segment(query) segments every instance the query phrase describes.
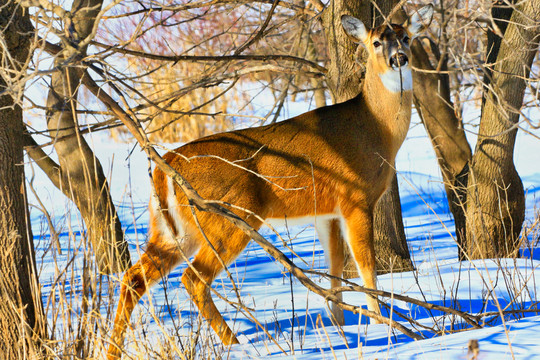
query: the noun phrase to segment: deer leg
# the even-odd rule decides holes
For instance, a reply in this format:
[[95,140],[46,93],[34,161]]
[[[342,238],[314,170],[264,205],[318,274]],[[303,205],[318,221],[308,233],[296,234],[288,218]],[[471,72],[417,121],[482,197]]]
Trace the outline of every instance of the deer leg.
[[[341,232],[339,220],[333,219],[316,225],[316,229],[319,237],[319,240],[324,248],[326,260],[329,266],[329,275],[339,278],[343,277],[344,262],[344,246],[343,239]],[[342,307],[332,302],[331,309],[333,320],[339,325],[344,325],[345,321]],[[336,288],[341,286],[341,280],[339,279],[331,278],[330,283],[332,289]],[[342,293],[336,294],[336,296],[339,300],[343,300]]]
[[[230,345],[239,343],[235,335],[223,318],[212,299],[210,290],[210,286],[214,279],[223,269],[222,263],[216,257],[216,255],[209,244],[204,244],[195,257],[192,263],[192,267],[187,268],[182,277],[182,281],[193,302],[195,303],[201,315],[205,318],[222,341],[224,345]],[[214,245],[214,249],[216,250],[224,264],[227,264],[235,259],[245,247],[250,239],[240,231],[233,231],[231,236],[224,231],[220,236],[227,239],[227,247],[221,247]]]
[[[347,235],[347,240],[361,276],[365,287],[372,289],[376,289],[376,273],[375,256],[373,234],[373,227],[372,212],[360,210],[356,210],[345,218],[345,231]],[[367,294],[366,299],[368,310],[369,310],[381,315],[380,308],[376,297]],[[371,319],[371,323],[380,323],[377,320]]]
[[167,275],[178,263],[180,259],[180,254],[175,251],[166,251],[161,249],[149,242],[148,248],[139,261],[126,272],[122,281],[120,298],[117,309],[114,324],[112,338],[112,342],[109,347],[107,356],[108,360],[113,360],[120,359],[122,355],[122,346],[126,329],[129,323],[132,312],[139,300],[145,293],[149,287],[159,281],[162,277]]

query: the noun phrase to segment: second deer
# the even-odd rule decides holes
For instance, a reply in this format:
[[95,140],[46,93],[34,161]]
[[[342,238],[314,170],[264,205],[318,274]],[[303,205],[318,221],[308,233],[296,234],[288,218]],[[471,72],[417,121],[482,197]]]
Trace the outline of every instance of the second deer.
[[[391,182],[395,157],[408,131],[411,116],[412,86],[409,41],[431,22],[433,7],[429,5],[418,10],[405,25],[386,25],[369,30],[359,19],[346,15],[342,17],[343,30],[368,50],[368,57],[363,88],[359,95],[349,101],[320,108],[276,124],[218,134],[199,139],[166,154],[163,158],[185,178],[204,198],[218,200],[235,206],[231,209],[257,229],[263,225],[262,219],[272,222],[285,220],[289,223],[314,223],[328,262],[331,276],[341,277],[344,265],[344,245],[350,248],[366,288],[377,288],[373,236],[373,212],[376,204]],[[153,175],[157,199],[150,203],[149,243],[139,262],[127,271],[123,279],[108,358],[119,359],[125,330],[134,307],[146,290],[186,259],[194,255],[191,265],[183,273],[182,282],[193,301],[225,345],[239,342],[215,305],[208,286],[223,269],[223,265],[233,262],[251,240],[246,234],[218,215],[196,211],[197,223],[188,200],[180,189],[158,167]],[[376,298],[367,296],[368,309],[381,314]],[[338,322],[343,322],[343,311],[334,305],[331,311]],[[331,280],[331,287],[341,286],[339,280]]]

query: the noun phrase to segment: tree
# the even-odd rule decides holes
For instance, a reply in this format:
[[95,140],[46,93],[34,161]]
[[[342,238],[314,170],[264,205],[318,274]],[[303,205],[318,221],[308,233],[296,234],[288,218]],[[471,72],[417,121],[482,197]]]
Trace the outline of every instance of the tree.
[[488,44],[487,67],[484,98],[478,139],[475,152],[471,162],[467,187],[467,246],[468,257],[472,259],[517,256],[519,248],[519,236],[524,218],[525,203],[523,185],[513,163],[513,153],[525,88],[538,47],[540,32],[540,7],[537,1],[526,1],[513,6],[500,2],[494,3],[493,16],[501,26],[492,29]]
[[[55,65],[60,70],[53,72],[47,102],[47,126],[59,159],[58,165],[37,146],[31,137],[27,137],[27,151],[29,155],[49,177],[54,185],[75,202],[85,221],[88,235],[96,256],[96,263],[102,273],[112,273],[122,271],[131,265],[129,253],[115,208],[109,193],[109,187],[100,163],[82,135],[77,120],[77,101],[80,85],[79,81],[84,71],[81,61],[86,54],[87,48],[96,31],[95,25],[102,6],[102,0],[75,0],[72,5],[72,12],[68,13],[58,6],[49,4],[53,11],[57,13],[64,24],[64,36],[60,36],[62,43],[61,47],[48,46],[56,56]],[[32,4],[41,8],[41,4]]]
[[468,163],[472,156],[472,152],[465,135],[463,125],[456,115],[455,108],[451,98],[450,79],[448,73],[448,54],[447,50],[442,56],[437,45],[432,40],[428,39],[430,49],[434,57],[435,66],[420,39],[415,39],[411,45],[413,55],[412,66],[418,70],[413,72],[414,104],[421,118],[432,143],[440,167],[447,196],[449,207],[454,217],[456,232],[456,240],[458,244],[458,256],[461,260],[465,259],[464,249],[465,245],[465,203]]
[[28,14],[18,5],[10,1],[0,6],[0,36],[2,40],[0,78],[0,330],[1,334],[0,349],[3,359],[23,359],[40,354],[40,341],[45,335],[45,323],[36,273],[36,266],[32,236],[26,202],[24,169],[23,164],[24,127],[21,107],[25,73],[30,57],[32,29]]
[[[459,256],[460,260],[506,256],[516,256],[519,246],[519,237],[524,216],[524,194],[522,184],[513,164],[513,150],[520,109],[522,105],[525,86],[538,45],[534,39],[538,31],[534,26],[528,26],[526,22],[533,24],[536,15],[531,11],[534,0],[516,10],[519,14],[528,9],[522,17],[513,22],[510,18],[515,11],[512,3],[494,2],[491,8],[492,21],[479,17],[479,22],[487,24],[488,30],[485,65],[483,57],[476,60],[484,69],[482,108],[479,137],[474,157],[465,138],[462,125],[457,116],[457,110],[450,97],[450,80],[447,74],[448,54],[453,52],[447,35],[453,31],[448,28],[449,9],[440,8],[443,17],[441,46],[446,47],[442,54],[432,40],[429,46],[435,59],[435,67],[430,61],[421,42],[413,42],[414,66],[429,72],[417,71],[415,75],[415,104],[422,118],[437,154],[447,193],[450,209],[454,215]],[[506,29],[511,23],[522,41],[516,41],[514,33],[507,38]],[[460,84],[458,80],[455,98],[459,99],[459,92],[467,86],[464,81]],[[502,43],[511,46],[504,55],[499,52]],[[510,49],[523,49],[520,55]],[[482,46],[482,42],[475,40],[476,44]],[[459,46],[463,48],[463,43],[458,41]],[[474,37],[481,39],[476,33]]]

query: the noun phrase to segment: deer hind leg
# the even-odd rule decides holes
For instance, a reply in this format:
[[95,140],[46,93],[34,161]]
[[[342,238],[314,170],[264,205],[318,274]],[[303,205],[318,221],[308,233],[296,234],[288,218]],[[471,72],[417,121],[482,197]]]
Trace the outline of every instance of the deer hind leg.
[[[341,233],[340,223],[338,219],[333,219],[331,220],[322,222],[321,224],[316,224],[316,229],[321,243],[324,249],[326,260],[329,266],[329,274],[337,278],[342,278],[344,266],[344,240]],[[345,325],[345,320],[342,308],[336,304],[332,303],[331,311],[335,322],[339,325]],[[333,278],[330,280],[331,288],[333,289],[341,286],[341,280]],[[342,293],[336,294],[336,296],[339,300],[343,300]]]
[[[153,234],[145,253],[141,256],[140,260],[125,273],[122,281],[120,297],[115,318],[112,337],[112,342],[109,347],[108,356],[108,360],[119,359],[122,352],[121,348],[124,339],[125,331],[128,326],[132,312],[139,300],[153,284],[157,283],[161,278],[165,276],[183,260],[178,246],[182,245],[182,239],[175,243],[166,240],[159,234]],[[181,251],[190,251],[189,247]]]
[[[373,234],[373,223],[372,212],[360,210],[356,210],[345,218],[344,231],[347,237],[347,241],[349,245],[365,287],[372,289],[376,289],[376,269],[374,245]],[[381,315],[380,308],[376,297],[366,295],[367,309]],[[376,320],[370,319],[371,323],[380,323]]]
[[[239,343],[235,335],[223,318],[212,299],[211,295],[210,286],[214,279],[223,269],[223,264],[228,264],[236,258],[246,246],[249,241],[249,237],[222,218],[218,218],[215,214],[212,218],[212,225],[211,229],[218,229],[220,230],[204,232],[212,245],[207,242],[203,242],[190,267],[186,269],[182,277],[182,281],[193,302],[195,303],[200,313],[209,323],[221,340],[224,345],[230,345]],[[216,251],[221,259],[221,262],[216,256]]]

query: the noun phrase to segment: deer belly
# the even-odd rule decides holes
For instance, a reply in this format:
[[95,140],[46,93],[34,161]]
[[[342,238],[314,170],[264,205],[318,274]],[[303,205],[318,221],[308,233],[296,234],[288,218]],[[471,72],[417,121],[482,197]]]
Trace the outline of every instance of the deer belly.
[[312,225],[316,226],[320,223],[325,223],[330,220],[336,219],[340,219],[341,215],[337,213],[326,214],[314,215],[299,217],[272,218],[268,218],[265,220],[270,226],[275,227],[289,227],[305,225],[314,224]]

